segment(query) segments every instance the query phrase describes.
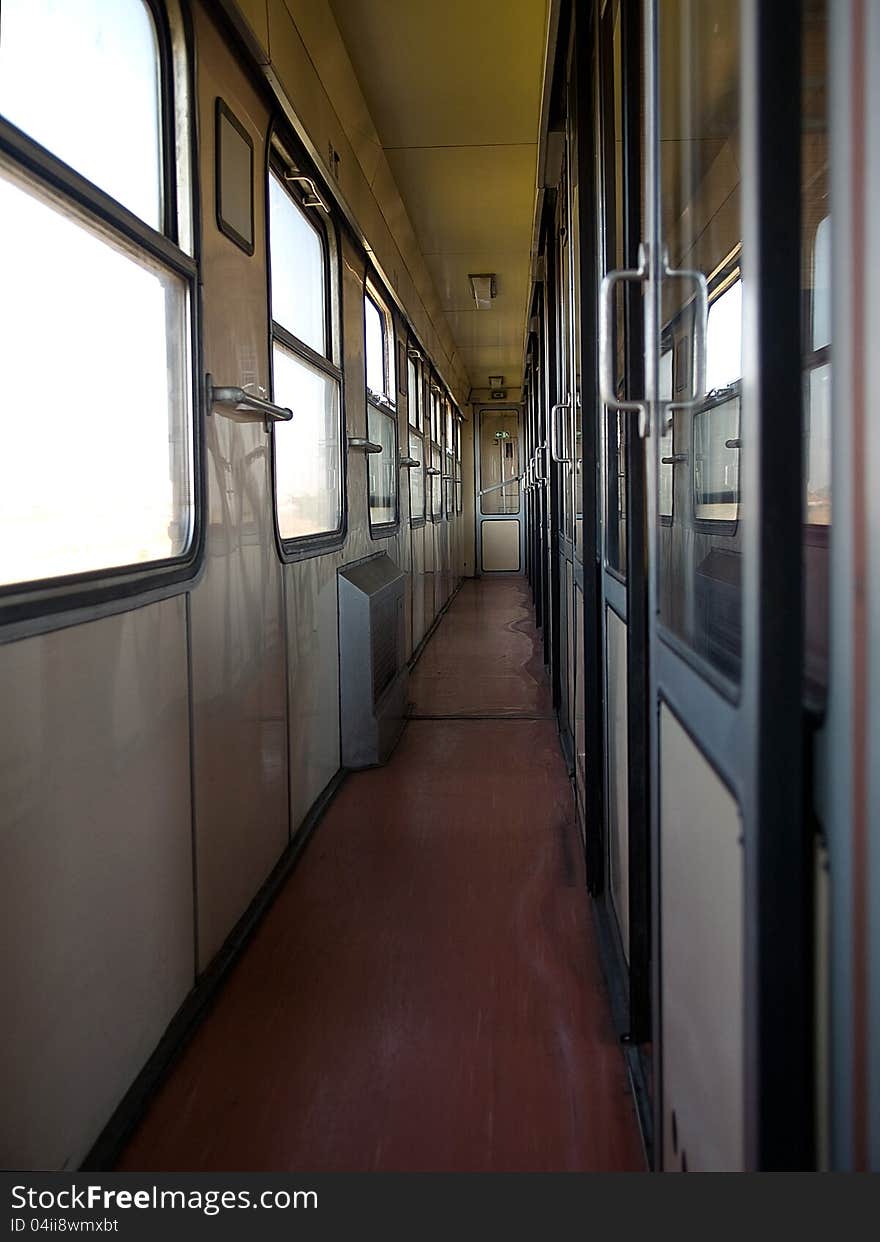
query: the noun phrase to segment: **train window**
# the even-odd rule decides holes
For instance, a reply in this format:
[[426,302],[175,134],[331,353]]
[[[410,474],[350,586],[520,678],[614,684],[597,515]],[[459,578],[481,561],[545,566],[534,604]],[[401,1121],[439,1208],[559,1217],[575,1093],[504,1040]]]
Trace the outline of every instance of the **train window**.
[[408,419],[410,424],[420,431],[422,430],[422,413],[423,399],[421,379],[421,364],[419,359],[410,352],[407,359],[408,383]]
[[740,385],[742,370],[742,281],[738,278],[710,304],[707,325],[706,350],[706,382],[708,397],[705,406],[693,418],[693,442],[694,516],[701,521],[737,521],[739,506],[740,412]]
[[801,206],[802,225],[803,389],[803,468],[804,478],[802,547],[804,582],[805,697],[810,707],[822,709],[828,677],[829,593],[829,530],[832,519],[832,416],[831,230],[827,108],[828,86],[828,5],[826,0],[806,0],[801,9],[802,29],[802,183]]
[[809,346],[804,361],[805,385],[805,475],[804,522],[811,526],[829,526],[831,519],[831,420],[830,302],[830,216],[826,215],[817,225],[813,244],[812,287],[809,293]]
[[395,359],[393,326],[390,313],[368,282],[364,297],[365,335],[365,372],[367,395],[367,438],[381,447],[381,453],[371,453],[368,457],[369,513],[371,529],[396,525],[398,517],[399,461],[397,419],[393,409],[395,397]]
[[444,482],[445,504],[445,514],[448,520],[455,513],[455,494],[454,483],[455,477],[454,456],[450,448],[447,448],[445,455]]
[[370,401],[367,406],[368,428],[368,439],[381,446],[382,452],[368,454],[369,500],[370,527],[394,525],[397,521],[399,467],[397,443],[397,421],[395,416],[378,408]]
[[[660,460],[659,473],[658,506],[660,518],[669,524],[674,514],[674,444],[672,420],[664,418],[664,428],[661,432],[659,446]],[[659,395],[661,400],[671,401],[673,389],[673,347],[663,350],[660,358],[659,379]]]
[[272,359],[274,400],[295,410],[292,422],[273,426],[276,513],[280,539],[292,552],[297,541],[325,540],[339,536],[343,521],[341,434],[341,372],[331,359],[333,342],[328,319],[331,237],[299,195],[297,181],[287,180],[285,168],[279,158],[269,173],[269,258],[273,344]]
[[463,507],[462,474],[462,423],[461,416],[457,415],[455,422],[455,464],[454,468],[455,482],[455,512],[461,514]]
[[365,324],[366,386],[372,396],[393,405],[395,401],[394,336],[391,315],[368,285],[364,300]]
[[626,470],[626,449],[627,441],[626,416],[623,412],[608,410],[607,414],[606,471],[606,559],[609,567],[621,576],[625,576],[627,555]]
[[271,173],[269,183],[271,244],[272,318],[289,333],[318,354],[327,356],[327,258],[323,233],[314,219],[309,217],[300,202],[296,201],[283,182],[284,172]]
[[706,389],[711,393],[733,386],[742,376],[742,282],[738,278],[726,290],[711,303],[707,322],[706,349]]
[[481,414],[480,447],[480,507],[483,514],[491,515],[516,514],[520,509],[519,419],[516,413],[508,410],[498,412],[487,410]]
[[[22,584],[137,569],[161,580],[187,573],[195,536],[193,314],[197,274],[195,263],[175,245],[178,233],[192,234],[165,206],[174,201],[188,161],[185,97],[181,102],[178,129],[162,114],[163,76],[177,65],[164,62],[151,10],[142,2],[52,4],[45,0],[3,0],[0,51],[0,112],[20,132],[0,157],[0,214],[5,242],[0,251],[0,380],[10,391],[29,376],[28,418],[6,417],[4,431],[5,474],[0,500],[0,586],[12,589]],[[181,163],[163,161],[161,136],[165,128],[178,141]],[[144,575],[126,577],[125,593],[143,588]],[[58,591],[56,608],[71,597]],[[100,595],[103,585],[81,588]],[[33,610],[45,604],[34,595]]]
[[442,516],[441,467],[441,450],[436,446],[432,445],[431,451],[430,500],[431,517],[434,522],[439,521]]
[[417,467],[413,467],[408,470],[410,493],[410,517],[412,522],[423,522],[425,518],[425,451],[423,439],[415,430],[410,429],[409,436],[409,455],[421,464]]
[[439,444],[441,440],[442,426],[440,408],[440,400],[439,389],[432,380],[430,388],[430,407],[431,429],[431,438],[434,443]]
[[148,5],[142,0],[3,0],[0,48],[0,110],[6,119],[155,229],[162,229],[163,204],[161,69],[156,28]]
[[[677,468],[672,462],[661,491],[668,514],[660,519],[661,554],[657,565],[658,606],[662,625],[694,654],[702,666],[733,684],[740,678],[743,578],[740,479],[740,424],[742,284],[738,276],[742,266],[740,115],[740,5],[732,0],[706,0],[695,6],[660,6],[658,28],[660,125],[666,140],[661,145],[661,228],[671,268],[699,269],[707,278],[711,301],[705,342],[708,396],[696,410],[672,410],[672,426],[659,455],[683,459]],[[672,388],[676,403],[692,400],[694,380],[694,293],[690,280],[663,281],[661,318],[664,346],[672,344]],[[672,504],[676,493],[688,503]],[[711,127],[712,143],[703,137]]]

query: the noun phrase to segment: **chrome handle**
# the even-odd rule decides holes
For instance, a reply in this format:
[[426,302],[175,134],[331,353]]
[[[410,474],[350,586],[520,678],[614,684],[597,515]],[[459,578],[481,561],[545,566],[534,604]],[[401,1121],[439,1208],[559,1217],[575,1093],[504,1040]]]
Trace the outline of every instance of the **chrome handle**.
[[362,437],[348,437],[348,449],[359,449],[368,454],[375,454],[382,453],[383,449],[381,445]]
[[426,470],[426,474],[431,477],[438,476],[441,474],[440,469],[435,467],[428,467]]
[[669,413],[675,410],[692,410],[704,400],[706,394],[708,297],[708,287],[705,275],[697,269],[673,269],[669,267],[667,254],[664,252],[662,267],[662,277],[666,279],[691,280],[696,284],[696,303],[693,332],[694,352],[696,366],[695,389],[693,397],[687,400],[678,402],[672,401],[662,402],[666,412],[664,427],[668,428],[670,422]]
[[540,473],[539,454],[544,450],[545,446],[543,445],[536,448],[532,458],[533,474],[533,481],[536,486],[545,486],[548,480],[546,475]]
[[[609,409],[638,412],[644,415],[645,400],[619,400],[615,392],[611,326],[613,313],[613,291],[616,284],[622,281],[645,281],[648,274],[647,255],[644,245],[640,245],[638,253],[638,266],[634,269],[620,269],[609,272],[602,279],[599,295],[599,375],[600,399]],[[645,428],[640,419],[640,434],[645,434]]]
[[[522,482],[526,478],[527,470],[509,479],[506,479],[501,482],[479,490],[478,495],[481,496],[495,491],[500,490],[513,484]],[[523,483],[524,488],[528,485]]]
[[558,464],[566,464],[571,462],[572,458],[562,455],[559,449],[559,437],[558,416],[561,411],[570,409],[570,398],[564,402],[560,402],[553,405],[550,412],[550,448],[552,460]]
[[735,438],[733,439],[729,439],[725,441],[725,448],[730,449],[740,449],[742,445],[741,438]]
[[685,462],[688,460],[688,453],[677,453],[672,455],[661,457],[661,463],[669,465]]
[[409,469],[421,467],[421,462],[413,457],[409,456],[400,456],[399,461],[400,467]]
[[261,417],[267,423],[274,421],[291,421],[294,416],[290,408],[280,406],[266,399],[247,392],[242,387],[228,386],[214,386],[212,376],[208,373],[206,380],[208,408],[221,407],[233,417],[238,416],[239,421],[250,421]]

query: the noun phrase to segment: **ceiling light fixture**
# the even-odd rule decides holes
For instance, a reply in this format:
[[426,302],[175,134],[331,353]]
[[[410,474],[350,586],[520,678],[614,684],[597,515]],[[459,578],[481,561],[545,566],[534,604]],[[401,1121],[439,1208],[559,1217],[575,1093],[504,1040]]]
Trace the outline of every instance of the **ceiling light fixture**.
[[493,272],[489,274],[469,274],[468,278],[471,284],[473,295],[478,309],[489,309],[496,294],[496,276]]

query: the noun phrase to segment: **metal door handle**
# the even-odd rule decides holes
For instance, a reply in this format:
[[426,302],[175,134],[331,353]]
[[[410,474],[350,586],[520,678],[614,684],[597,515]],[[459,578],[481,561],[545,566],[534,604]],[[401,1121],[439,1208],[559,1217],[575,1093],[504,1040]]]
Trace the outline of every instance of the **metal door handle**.
[[550,416],[550,448],[552,460],[558,464],[567,464],[571,462],[572,458],[562,455],[559,448],[559,433],[558,416],[560,411],[570,409],[570,396],[566,401],[557,403],[551,407]]
[[348,449],[360,449],[369,454],[377,454],[383,451],[382,445],[372,442],[365,438],[361,437],[348,437]]
[[419,460],[411,456],[400,456],[399,463],[402,469],[403,468],[411,469],[420,467],[421,463]]
[[672,465],[688,461],[688,453],[677,453],[672,455],[661,457],[661,464]]
[[291,421],[294,416],[290,408],[280,406],[260,396],[249,393],[240,387],[230,386],[214,386],[212,377],[209,373],[206,377],[206,384],[209,410],[215,406],[220,407],[239,420],[264,419],[267,425],[273,421]]
[[[643,281],[647,279],[648,269],[646,247],[641,244],[638,253],[638,266],[634,269],[619,269],[608,272],[602,279],[599,296],[599,372],[600,400],[611,410],[638,412],[644,416],[645,400],[620,400],[616,397],[614,378],[614,363],[612,344],[613,291],[617,283],[624,281]],[[640,420],[640,434],[646,434],[644,423]]]

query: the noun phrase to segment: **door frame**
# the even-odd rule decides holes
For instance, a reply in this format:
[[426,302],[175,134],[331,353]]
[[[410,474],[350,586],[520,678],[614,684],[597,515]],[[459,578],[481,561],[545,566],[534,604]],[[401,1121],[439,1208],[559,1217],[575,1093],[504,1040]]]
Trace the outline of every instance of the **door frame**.
[[[744,1165],[748,1170],[807,1169],[812,1161],[812,1026],[811,843],[803,815],[803,625],[799,610],[790,607],[802,594],[800,194],[800,29],[786,7],[741,0],[741,226],[746,287],[743,344],[742,508],[750,518],[743,523],[742,669],[738,695],[729,698],[694,664],[685,646],[659,623],[657,519],[660,421],[659,372],[662,285],[659,120],[659,0],[645,0],[643,11],[647,177],[645,322],[646,396],[649,434],[645,440],[648,511],[652,858],[659,859],[661,850],[659,744],[659,705],[667,704],[737,800],[742,820],[744,863]],[[658,865],[652,879],[654,954],[655,1163],[663,1160],[661,900]]]

